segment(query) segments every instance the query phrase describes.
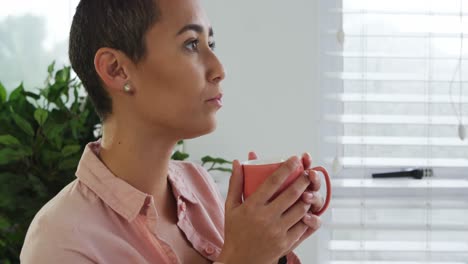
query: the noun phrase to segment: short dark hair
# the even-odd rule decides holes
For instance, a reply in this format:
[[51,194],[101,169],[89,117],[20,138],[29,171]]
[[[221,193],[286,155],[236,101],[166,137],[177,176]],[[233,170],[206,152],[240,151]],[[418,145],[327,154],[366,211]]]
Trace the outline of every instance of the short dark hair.
[[160,12],[156,0],[81,0],[76,9],[71,26],[69,40],[69,57],[73,69],[81,80],[95,109],[101,120],[105,120],[108,115],[112,113],[112,102],[110,96],[104,88],[94,66],[94,58],[98,48],[107,47],[119,50],[128,56],[132,61],[136,63],[146,55],[145,36],[146,32],[156,23],[160,16]]

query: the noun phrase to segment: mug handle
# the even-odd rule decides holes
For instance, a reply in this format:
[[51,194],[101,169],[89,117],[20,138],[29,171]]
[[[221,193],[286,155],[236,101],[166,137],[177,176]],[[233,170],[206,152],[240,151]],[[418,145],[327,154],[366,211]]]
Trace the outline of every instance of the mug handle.
[[[319,216],[323,214],[328,207],[330,203],[331,197],[331,181],[329,177],[329,175],[327,171],[324,167],[320,166],[319,166],[312,168],[308,170],[320,171],[325,176],[326,190],[326,196],[324,204],[322,207],[315,215]],[[287,258],[288,257],[284,256],[279,259],[278,264],[286,264],[287,262]]]
[[318,167],[311,168],[310,170],[319,171],[324,175],[326,186],[326,195],[325,199],[324,204],[320,210],[314,214],[318,216],[322,215],[328,207],[330,203],[331,197],[331,192],[332,194],[331,187],[331,181],[329,175],[327,171],[324,167],[320,166],[316,166]]

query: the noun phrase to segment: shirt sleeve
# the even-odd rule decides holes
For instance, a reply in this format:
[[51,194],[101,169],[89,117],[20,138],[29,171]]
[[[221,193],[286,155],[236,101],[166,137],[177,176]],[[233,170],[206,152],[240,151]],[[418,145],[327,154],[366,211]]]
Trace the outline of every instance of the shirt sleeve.
[[84,249],[80,247],[77,243],[79,240],[79,234],[71,227],[64,227],[64,225],[57,224],[53,226],[48,217],[41,217],[33,221],[27,233],[20,255],[20,260],[21,264],[61,264],[65,263],[70,264],[93,264],[97,263],[85,253]]
[[50,249],[46,249],[46,251],[43,251],[44,247],[37,247],[35,248],[30,248],[26,251],[22,251],[20,258],[21,264],[61,264],[65,263],[70,264],[96,264],[96,263],[81,253],[68,250],[64,250],[56,249],[57,250]]

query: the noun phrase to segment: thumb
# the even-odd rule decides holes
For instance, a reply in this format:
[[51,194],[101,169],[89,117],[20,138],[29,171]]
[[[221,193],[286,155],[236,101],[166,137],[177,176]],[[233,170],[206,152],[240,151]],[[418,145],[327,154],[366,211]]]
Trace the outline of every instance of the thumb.
[[248,154],[248,160],[254,160],[258,159],[258,157],[254,151],[250,151]]
[[233,163],[233,167],[232,174],[230,178],[228,192],[226,199],[226,210],[230,210],[242,204],[243,182],[243,175],[242,168],[238,160],[234,160]]

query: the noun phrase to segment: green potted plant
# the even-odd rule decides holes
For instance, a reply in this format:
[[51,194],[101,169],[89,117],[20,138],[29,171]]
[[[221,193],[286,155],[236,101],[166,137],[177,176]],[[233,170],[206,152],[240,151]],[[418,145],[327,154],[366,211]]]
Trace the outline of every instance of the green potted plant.
[[[28,226],[39,209],[65,186],[75,178],[74,174],[82,152],[87,143],[98,139],[100,121],[87,97],[80,94],[81,84],[77,78],[71,78],[71,67],[64,67],[56,71],[53,62],[48,68],[48,73],[44,86],[36,92],[26,91],[21,84],[8,95],[5,88],[0,82],[0,263],[19,263],[19,255]],[[223,159],[204,156],[201,163],[210,170],[231,171],[224,166],[232,162]],[[175,150],[171,159],[180,160],[186,160],[190,155],[180,150]],[[183,140],[177,144],[183,145]]]

